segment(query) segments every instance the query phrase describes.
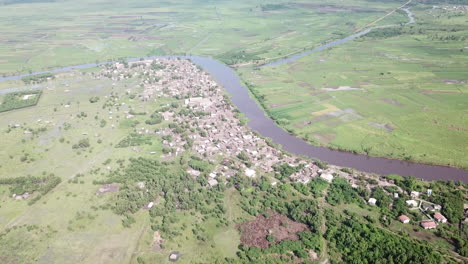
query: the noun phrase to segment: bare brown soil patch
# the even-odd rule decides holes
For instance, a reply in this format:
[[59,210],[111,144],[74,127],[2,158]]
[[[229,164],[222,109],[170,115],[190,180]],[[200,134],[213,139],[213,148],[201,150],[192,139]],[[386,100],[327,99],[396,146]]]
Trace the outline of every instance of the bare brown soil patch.
[[325,126],[326,125],[330,127],[334,127],[339,125],[343,123],[344,122],[342,122],[338,120],[330,120],[332,121],[325,122]]
[[303,127],[311,124],[313,122],[309,121],[304,121],[296,123],[293,125],[296,127]]
[[96,194],[96,195],[100,195],[105,193],[109,193],[118,192],[119,190],[119,185],[117,184],[104,184],[99,188],[97,193]]
[[446,84],[463,84],[468,82],[468,80],[460,79],[433,79],[437,81],[441,81],[445,83]]
[[392,99],[384,98],[379,99],[383,102],[390,104],[395,105],[401,106],[402,105],[399,101]]
[[[306,225],[301,223],[296,222],[274,211],[268,211],[252,220],[244,223],[239,226],[241,231],[241,244],[251,246],[249,247],[267,248],[271,245],[286,240],[299,240],[297,233],[310,231]],[[268,235],[275,237],[275,242],[270,242],[266,239]],[[264,215],[268,215],[267,219]]]
[[369,124],[369,125],[374,127],[382,129],[388,131],[386,132],[391,132],[396,129],[396,126],[395,126],[391,124],[381,124],[372,122],[370,123]]
[[330,13],[342,11],[365,12],[377,12],[377,10],[373,9],[354,7],[348,6],[344,6],[324,5],[312,4],[300,3],[291,4],[294,6],[309,9],[314,9],[320,12]]
[[315,117],[310,121],[313,122],[320,122],[325,121],[331,119],[335,118],[334,117],[334,116],[323,114],[324,115],[320,115]]
[[325,143],[327,144],[331,142],[336,138],[336,134],[332,132],[328,132],[326,133],[313,133],[312,136],[317,139],[321,142]]
[[247,37],[255,37],[259,35],[260,34],[251,33],[249,34],[245,34],[242,36]]
[[162,250],[161,245],[163,241],[164,241],[160,235],[159,231],[155,231],[153,235],[153,241],[151,245],[152,250],[158,252]]
[[272,104],[268,107],[272,108],[276,108],[289,105],[296,104],[301,102],[303,102],[299,100],[297,101],[289,102],[277,104]]
[[468,132],[468,129],[467,128],[451,125],[449,127],[450,130],[461,131],[463,131]]
[[310,84],[309,84],[305,82],[299,82],[298,85],[302,87],[310,88],[314,90],[315,90],[315,87]]
[[448,90],[434,90],[424,89],[426,90],[421,90],[422,93],[428,93],[426,94],[437,93],[459,93],[458,91]]

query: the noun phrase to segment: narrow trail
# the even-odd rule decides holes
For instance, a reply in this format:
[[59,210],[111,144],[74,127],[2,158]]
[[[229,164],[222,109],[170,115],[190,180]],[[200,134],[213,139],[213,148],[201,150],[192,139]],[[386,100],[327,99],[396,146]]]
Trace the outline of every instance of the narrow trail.
[[355,31],[355,33],[346,37],[342,39],[336,40],[319,46],[313,49],[307,50],[298,50],[288,53],[288,54],[270,58],[266,58],[259,62],[250,62],[231,65],[229,67],[235,68],[246,67],[255,64],[259,65],[261,67],[272,66],[279,65],[294,61],[301,58],[309,55],[316,52],[324,50],[331,47],[339,45],[352,40],[356,38],[367,34],[373,30],[378,29],[394,27],[401,26],[398,24],[392,24],[386,25],[369,27],[375,24],[394,13],[398,10],[404,10],[407,14],[409,21],[405,25],[414,23],[415,21],[412,13],[409,9],[404,7],[411,3],[414,0],[410,0],[401,6],[391,11],[385,15],[372,22],[361,28]]
[[[370,23],[363,27],[355,31],[356,32],[358,32],[364,30],[364,29],[372,26],[389,16],[396,12],[398,10],[402,9],[406,6],[410,4],[413,0],[409,0],[409,1],[399,7],[395,9],[383,16]],[[414,18],[408,14],[409,19],[410,17],[410,22],[408,23],[412,23],[413,20],[414,22]]]

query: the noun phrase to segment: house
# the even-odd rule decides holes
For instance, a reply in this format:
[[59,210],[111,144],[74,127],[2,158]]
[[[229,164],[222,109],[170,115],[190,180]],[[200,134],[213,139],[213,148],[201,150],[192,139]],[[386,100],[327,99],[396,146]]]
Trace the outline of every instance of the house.
[[422,207],[423,210],[425,211],[429,211],[433,212],[435,211],[435,207],[431,204],[424,204]]
[[432,194],[432,189],[427,189],[427,196],[431,196]]
[[218,184],[218,181],[217,180],[213,178],[209,178],[208,181],[207,181],[210,186],[211,187],[212,187]]
[[418,198],[420,194],[419,192],[415,191],[411,191],[410,196],[413,198]]
[[255,177],[256,174],[255,170],[251,169],[246,169],[245,171],[245,175],[248,177]]
[[395,199],[399,198],[399,194],[398,193],[394,193],[394,195],[393,195]]
[[331,183],[334,177],[332,174],[327,173],[323,173],[320,175],[320,179],[321,178],[330,183]]
[[171,252],[169,256],[169,261],[173,262],[177,261],[180,257],[180,253],[178,252]]
[[209,98],[195,97],[191,98],[189,98],[184,100],[185,105],[192,106],[200,106],[205,108],[211,105],[212,103]]
[[407,206],[413,207],[417,207],[418,206],[418,202],[414,200],[407,200],[406,202]]
[[437,212],[434,214],[434,218],[440,223],[446,223],[447,221],[446,217],[441,214]]
[[428,220],[430,221],[422,221],[421,224],[422,227],[427,230],[430,229],[435,229],[437,225],[434,221]]
[[409,217],[405,215],[401,215],[399,218],[400,221],[404,224],[406,224],[410,222],[410,218]]
[[378,201],[374,198],[370,198],[368,201],[368,204],[373,206],[376,205],[376,201]]

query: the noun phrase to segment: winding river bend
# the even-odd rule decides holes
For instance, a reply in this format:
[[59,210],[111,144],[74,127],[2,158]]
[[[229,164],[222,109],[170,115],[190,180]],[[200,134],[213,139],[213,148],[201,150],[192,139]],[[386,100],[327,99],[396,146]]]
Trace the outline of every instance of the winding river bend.
[[[243,85],[240,79],[233,69],[222,63],[211,58],[195,56],[152,56],[143,59],[174,58],[181,58],[190,59],[196,64],[202,67],[214,77],[227,91],[231,96],[232,103],[249,119],[248,127],[260,133],[262,136],[271,138],[273,142],[282,146],[284,150],[297,155],[304,155],[312,158],[316,158],[339,166],[354,168],[363,171],[381,174],[398,174],[406,176],[414,176],[426,180],[449,180],[460,181],[468,183],[468,171],[451,167],[428,165],[377,157],[372,157],[329,149],[325,147],[319,147],[308,144],[307,142],[290,134],[278,126],[274,121],[269,118],[256,102],[249,95],[248,89]],[[307,55],[327,48],[341,44],[368,33],[372,30],[378,28],[395,26],[397,25],[386,25],[367,29],[338,41],[334,41],[309,51],[290,57],[273,62],[266,65],[277,65],[294,61]],[[68,71],[76,69],[83,69],[108,64],[113,62],[103,62],[101,63],[94,63],[71,66],[28,74],[23,74],[14,76],[0,77],[0,81],[19,80],[23,77],[43,73],[56,73]],[[411,12],[405,9],[410,19],[410,23],[414,22]],[[141,58],[134,58],[127,61],[136,61]]]

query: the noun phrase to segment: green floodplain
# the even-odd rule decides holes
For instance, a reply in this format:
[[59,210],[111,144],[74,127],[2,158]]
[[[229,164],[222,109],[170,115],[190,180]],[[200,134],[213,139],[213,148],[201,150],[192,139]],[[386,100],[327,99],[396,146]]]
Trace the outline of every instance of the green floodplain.
[[401,27],[376,30],[354,41],[334,47],[322,52],[314,53],[291,64],[261,68],[241,69],[242,78],[272,118],[289,131],[307,140],[311,143],[374,156],[382,156],[405,160],[467,168],[468,134],[467,126],[468,92],[467,69],[468,65],[466,13],[436,9],[431,6],[416,6],[411,9],[417,22]]
[[[392,174],[382,178],[345,168],[338,169],[318,161],[313,163],[326,171],[336,169],[332,183],[316,177],[304,185],[290,178],[300,169],[281,162],[272,171],[249,178],[240,173],[231,177],[217,176],[219,184],[213,187],[207,184],[211,171],[224,164],[222,156],[210,160],[188,148],[180,157],[168,157],[174,150],[163,144],[171,138],[155,134],[141,135],[137,131],[170,129],[183,137],[205,133],[163,119],[161,113],[169,111],[176,115],[205,115],[201,113],[187,113],[183,98],[164,97],[142,102],[139,97],[143,91],[140,77],[128,76],[122,80],[110,79],[99,67],[53,75],[43,75],[0,83],[0,263],[170,263],[169,255],[178,253],[177,263],[464,263],[468,254],[468,232],[463,209],[468,187],[462,183],[444,182],[425,182]],[[254,65],[312,48],[332,40],[343,38],[400,6],[407,1],[294,1],[163,1],[156,3],[138,0],[121,2],[107,1],[0,0],[0,74],[8,75],[96,61],[153,55],[184,54],[211,56],[233,66],[268,114],[287,130],[316,144],[373,155],[466,168],[468,145],[467,51],[466,44],[468,12],[464,1],[415,1],[409,5],[416,19],[415,24],[375,31],[351,42],[308,56],[288,65],[261,68]],[[426,210],[412,209],[407,206],[411,191],[419,191],[421,200],[443,206],[440,211],[449,221],[432,230],[424,230],[419,223],[434,214]],[[258,241],[269,247],[255,247],[241,241],[242,232],[258,228],[262,223],[272,228]],[[377,23],[382,25],[408,22],[406,13],[398,11]],[[240,154],[231,158],[248,166],[252,164]],[[187,170],[195,168],[202,173],[196,178],[186,174]],[[398,221],[403,213],[412,219],[408,225]],[[141,208],[153,200],[155,205],[149,210]],[[350,175],[354,180],[351,185],[341,174]],[[378,199],[376,205],[369,205],[370,197]],[[146,192],[137,186],[145,181]],[[18,194],[30,196],[15,200]],[[240,126],[246,121],[238,116]]]

